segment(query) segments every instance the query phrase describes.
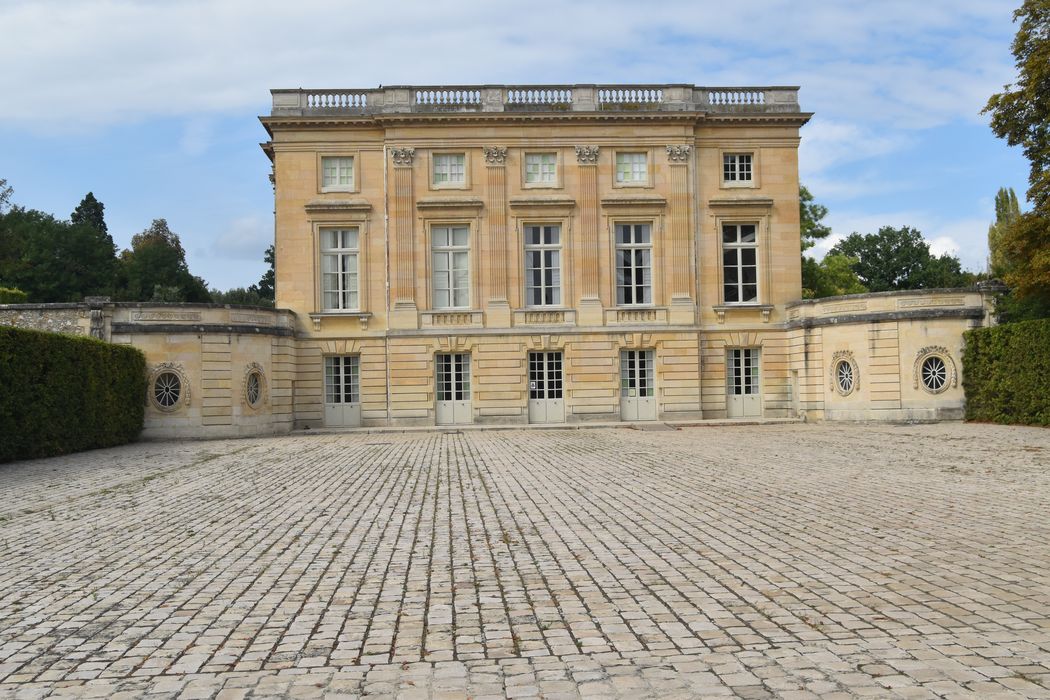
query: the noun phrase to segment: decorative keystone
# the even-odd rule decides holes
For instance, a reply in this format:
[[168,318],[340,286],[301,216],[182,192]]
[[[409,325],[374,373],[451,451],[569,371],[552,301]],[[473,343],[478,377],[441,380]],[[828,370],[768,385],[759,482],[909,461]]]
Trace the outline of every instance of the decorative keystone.
[[506,164],[507,147],[503,146],[491,146],[483,148],[486,164],[492,166],[502,166]]
[[673,163],[687,163],[689,159],[691,149],[691,145],[667,145],[666,148],[670,162]]
[[575,151],[577,156],[578,164],[585,165],[596,165],[598,160],[599,152],[599,146],[576,146]]
[[391,151],[393,162],[395,166],[412,166],[415,153],[415,148],[411,147],[393,147]]

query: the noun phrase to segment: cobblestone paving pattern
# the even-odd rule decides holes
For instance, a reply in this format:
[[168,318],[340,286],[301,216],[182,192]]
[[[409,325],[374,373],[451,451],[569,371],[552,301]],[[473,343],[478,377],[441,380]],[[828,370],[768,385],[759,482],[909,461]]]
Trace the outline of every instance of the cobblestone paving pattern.
[[660,433],[625,429],[300,435],[274,439],[140,444],[0,467],[0,695],[7,697],[460,697],[1050,698],[1050,431],[960,424],[931,425],[789,425],[700,427]]

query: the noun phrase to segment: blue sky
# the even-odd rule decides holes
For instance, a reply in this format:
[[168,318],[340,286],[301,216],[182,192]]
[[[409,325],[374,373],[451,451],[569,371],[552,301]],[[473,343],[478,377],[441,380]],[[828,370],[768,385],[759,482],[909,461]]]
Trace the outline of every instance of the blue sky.
[[1012,185],[1023,199],[1028,167],[1019,151],[994,138],[980,112],[989,95],[1014,79],[1012,12],[1020,0],[943,0],[687,2],[564,2],[299,0],[294,3],[257,0],[0,0],[0,151],[0,176],[15,188],[14,202],[65,217],[90,190],[105,204],[109,230],[122,248],[155,218],[165,218],[183,241],[192,271],[220,289],[251,284],[263,273],[262,253],[272,240],[272,201],[268,161],[257,145],[267,137],[256,117],[268,112],[270,87],[372,87],[382,84],[689,82],[701,85],[801,85],[801,106],[817,115],[802,131],[801,179],[830,211],[828,219],[836,235],[873,232],[883,225],[918,227],[937,252],[952,251],[969,269],[983,269],[995,191]]

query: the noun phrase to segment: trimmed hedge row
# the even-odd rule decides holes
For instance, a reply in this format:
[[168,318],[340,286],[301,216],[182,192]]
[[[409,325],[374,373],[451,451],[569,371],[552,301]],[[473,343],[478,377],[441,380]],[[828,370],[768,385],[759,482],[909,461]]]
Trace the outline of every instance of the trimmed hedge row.
[[0,326],[0,462],[56,455],[89,449],[123,444],[135,439],[144,425],[145,357],[139,350],[128,346],[113,345],[94,339]]
[[966,419],[1012,424],[1050,425],[1050,319],[1040,319],[969,330],[965,334],[965,347],[963,355],[963,384],[966,395]]

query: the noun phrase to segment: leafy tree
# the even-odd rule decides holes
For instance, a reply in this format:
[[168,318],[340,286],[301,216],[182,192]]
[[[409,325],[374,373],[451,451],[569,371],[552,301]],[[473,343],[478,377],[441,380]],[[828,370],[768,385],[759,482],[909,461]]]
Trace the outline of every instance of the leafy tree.
[[828,211],[827,207],[815,202],[813,196],[805,186],[801,186],[799,195],[800,209],[800,228],[802,243],[803,252],[814,246],[817,240],[828,237],[832,231],[830,227],[822,222]]
[[863,285],[873,292],[899,290],[965,286],[972,283],[974,276],[963,272],[958,258],[947,254],[937,257],[931,254],[928,245],[918,230],[908,227],[897,228],[883,226],[876,234],[863,235],[855,232],[835,245],[829,253],[845,255],[857,261],[851,266]]
[[122,252],[121,257],[125,286],[121,296],[131,301],[158,301],[211,302],[206,284],[202,279],[191,274],[185,259],[185,252],[177,234],[171,231],[165,219],[156,219],[146,230],[132,237],[132,248]]
[[79,301],[86,295],[112,294],[116,259],[111,239],[92,226],[61,221],[46,213],[15,207],[0,217],[0,280],[25,292],[31,302],[60,302]]
[[799,194],[801,247],[802,251],[802,298],[816,298],[864,292],[868,291],[851,268],[850,262],[842,260],[840,256],[818,261],[806,255],[805,251],[813,247],[818,240],[828,237],[832,232],[831,227],[822,222],[828,212],[827,207],[815,202],[812,194],[805,186],[801,186]]
[[1020,22],[1012,47],[1019,79],[990,98],[983,112],[991,114],[991,129],[1012,146],[1021,146],[1030,164],[1027,198],[1033,205],[1033,210],[1017,216],[999,232],[996,248],[1001,253],[1004,281],[1013,289],[1009,303],[1015,306],[1015,318],[1050,315],[1050,0],[1026,0],[1014,14],[1014,20]]
[[858,263],[857,259],[840,254],[829,253],[819,262],[808,258],[803,262],[811,265],[810,280],[811,286],[805,286],[803,290],[803,298],[819,298],[843,295],[864,293],[869,291],[861,282],[852,267]]
[[999,138],[1006,139],[1011,146],[1021,145],[1030,165],[1028,199],[1042,216],[1050,216],[1050,0],[1026,0],[1014,14],[1014,21],[1021,22],[1011,47],[1019,77],[1016,84],[1004,86],[1004,92],[992,95],[983,111],[991,114],[991,128]]
[[85,223],[92,226],[102,233],[107,234],[108,228],[104,219],[104,205],[94,197],[93,193],[89,191],[72,213],[70,219],[73,224]]
[[988,238],[989,255],[988,270],[992,277],[1001,278],[1006,274],[1009,264],[1002,243],[1004,235],[1009,227],[1021,215],[1016,194],[1012,188],[1000,188],[995,198],[996,221],[989,225]]
[[10,205],[11,198],[13,194],[13,188],[7,185],[7,179],[0,178],[0,214],[2,214]]
[[258,283],[250,288],[256,292],[263,300],[268,300],[270,304],[263,304],[272,306],[275,299],[275,247],[272,243],[267,249],[264,256],[264,261],[268,264],[268,268]]
[[273,299],[268,299],[259,292],[257,285],[252,285],[248,287],[233,288],[226,291],[221,291],[217,289],[211,289],[210,294],[214,303],[223,304],[249,306],[261,306],[272,307],[274,303]]

